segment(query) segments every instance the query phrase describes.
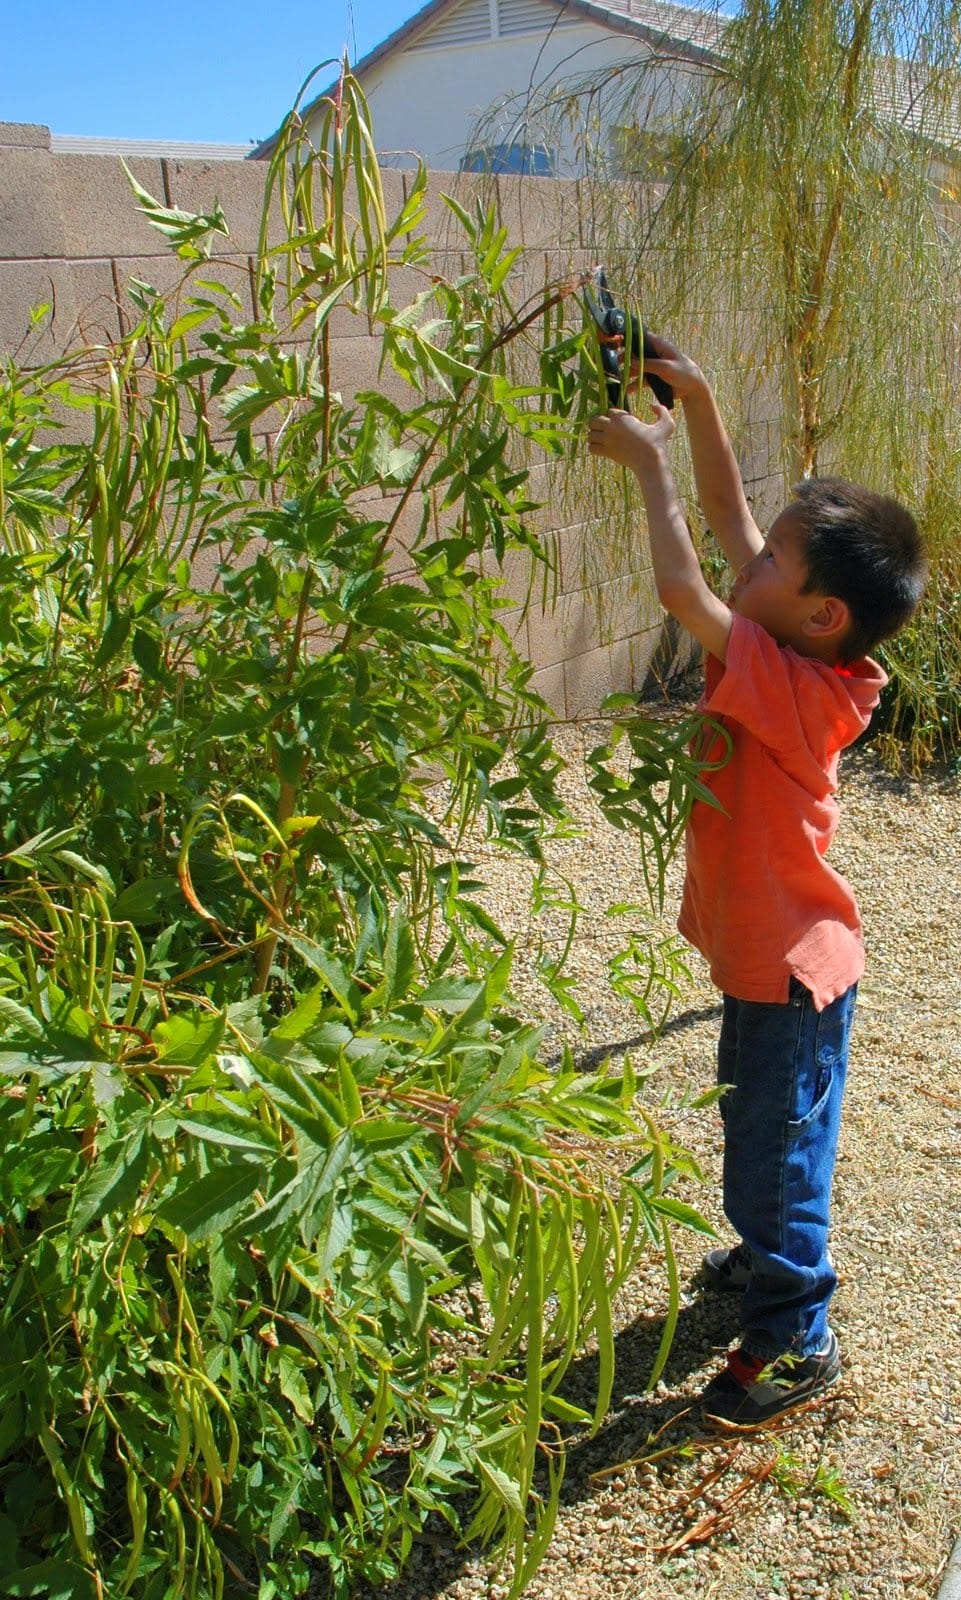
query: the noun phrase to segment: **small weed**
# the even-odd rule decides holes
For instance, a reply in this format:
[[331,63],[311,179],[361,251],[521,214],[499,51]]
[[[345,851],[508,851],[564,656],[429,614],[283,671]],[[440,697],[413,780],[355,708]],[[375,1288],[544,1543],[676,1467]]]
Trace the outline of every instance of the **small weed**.
[[804,1464],[799,1457],[779,1445],[777,1462],[773,1468],[771,1476],[782,1492],[792,1498],[798,1498],[803,1494],[824,1496],[848,1521],[854,1521],[855,1511],[852,1496],[838,1468],[819,1461],[812,1475],[808,1474]]
[[838,1469],[819,1462],[811,1487],[813,1492],[824,1495],[841,1513],[849,1521],[854,1521],[855,1509],[851,1494]]
[[804,1489],[803,1466],[798,1457],[777,1444],[777,1460],[772,1472],[772,1476],[779,1489],[789,1497],[797,1498]]

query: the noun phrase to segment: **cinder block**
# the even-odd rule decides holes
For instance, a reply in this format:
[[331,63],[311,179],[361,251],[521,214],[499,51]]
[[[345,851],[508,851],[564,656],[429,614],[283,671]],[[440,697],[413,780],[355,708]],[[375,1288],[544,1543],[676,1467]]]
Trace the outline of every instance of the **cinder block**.
[[[665,623],[667,619],[662,616],[661,623],[633,636],[626,644],[630,654],[631,670],[631,687],[639,693],[643,690],[649,679],[660,648],[665,639]],[[623,647],[623,641],[613,648],[619,649]]]
[[381,341],[374,337],[354,338],[332,337],[330,344],[331,388],[341,394],[346,405],[350,404],[358,393],[368,390],[377,391],[406,409],[417,401],[417,395],[388,362],[380,369]]
[[[166,157],[163,166],[172,205],[193,214],[210,214],[219,202],[225,216],[230,236],[214,236],[211,254],[256,254],[270,166],[262,161],[188,161]],[[279,201],[274,197],[269,220],[268,243],[275,244],[286,237]]]
[[540,502],[541,508],[535,514],[537,528],[582,530],[588,523],[596,522],[598,509],[591,473],[584,471],[586,463],[579,454],[576,446],[572,445],[563,457],[532,464],[528,485],[531,497]]
[[[531,608],[528,623],[528,657],[537,669],[556,665],[564,660],[566,656],[576,652],[576,640],[572,643],[571,637],[563,633],[559,624],[556,609],[547,612],[539,608]],[[582,650],[588,647],[582,640],[581,645]]]
[[602,645],[590,651],[567,658],[564,665],[566,711],[570,719],[581,719],[596,715],[607,696],[613,693],[630,693],[639,692],[658,641],[659,633],[655,630],[637,634],[630,640],[621,640],[611,645]]
[[[0,262],[0,351],[26,366],[39,366],[54,359],[68,349],[87,343],[102,343],[114,340],[119,332],[109,263],[82,263],[37,260],[28,262]],[[34,325],[31,320],[31,311],[44,304],[50,310]]]
[[545,281],[554,289],[566,288],[569,292],[569,303],[567,309],[567,324],[573,327],[580,327],[582,319],[581,303],[578,297],[579,280],[598,264],[599,255],[579,246],[575,240],[554,249],[538,249],[535,253],[541,262]]
[[[503,627],[517,652],[526,660],[531,660],[528,623],[530,615],[520,606],[506,601],[503,606],[499,606],[496,611],[497,622]],[[495,640],[495,652],[500,648]]]
[[418,231],[424,235],[432,245],[443,250],[462,250],[467,242],[462,224],[444,200],[445,195],[453,197],[473,219],[478,201],[486,208],[491,204],[498,204],[494,178],[481,174],[432,172],[429,176],[425,199],[424,218]]
[[[422,495],[415,491],[404,502],[402,494],[358,496],[350,498],[350,510],[354,515],[386,523],[396,516],[397,520],[391,533],[391,546],[388,569],[392,576],[414,570],[409,554],[413,547],[421,541],[425,515]],[[428,539],[430,536],[430,514],[428,509]]]
[[[19,343],[18,363],[25,369],[82,351],[79,373],[75,374],[71,364],[65,364],[64,377],[86,399],[96,376],[96,348],[112,349],[120,333],[109,263],[32,263],[15,264],[15,294],[9,294],[4,265],[0,265],[0,326],[5,322],[4,312],[13,312],[17,294],[23,293],[23,326],[29,321],[30,301],[51,304],[51,314]],[[87,405],[73,405],[59,395],[49,397],[46,408],[52,427],[39,432],[37,443],[58,445],[88,443],[93,435],[94,415]]]
[[500,225],[508,230],[508,247],[522,246],[526,242],[523,229],[523,216],[527,205],[529,180],[519,176],[503,174],[493,179],[493,193],[496,203]]
[[650,568],[650,559],[639,538],[633,547],[624,548],[623,540],[615,542],[606,536],[604,524],[591,521],[558,528],[554,535],[560,579],[560,593],[571,594],[586,588],[595,588],[616,578],[637,579]]
[[70,341],[70,345],[112,345],[120,338],[121,330],[118,302],[111,263],[107,261],[73,261],[70,266],[78,306],[76,334]]
[[699,663],[703,655],[702,647],[670,615],[662,614],[659,625],[639,634],[629,641],[634,665],[634,681],[639,690],[650,691],[661,685],[666,685],[692,671]]
[[60,258],[77,253],[68,248],[55,172],[56,160],[49,151],[39,148],[13,146],[0,148],[0,259]]
[[611,247],[612,190],[610,184],[601,179],[590,177],[583,177],[570,182],[576,194],[576,214],[578,219],[580,243],[596,260],[602,260]]
[[[64,253],[76,258],[159,254],[168,250],[163,235],[147,223],[119,157],[58,152],[52,159],[58,207],[63,217]],[[157,159],[138,157],[125,161],[136,181],[158,202],[166,203],[161,164]]]
[[[191,301],[197,298],[221,302],[232,324],[249,322],[253,314],[251,287],[247,259],[222,257],[192,267],[170,252],[147,256],[125,255],[116,258],[114,263],[120,295],[121,314],[127,328],[139,319],[140,313],[131,297],[130,289],[133,279],[148,284],[168,301],[169,323],[194,308]],[[187,335],[188,347],[197,349],[204,326],[200,325]],[[222,297],[215,288],[201,287],[200,279],[204,285],[221,284],[226,292]]]
[[200,590],[212,590],[221,588],[221,570],[228,562],[233,570],[239,572],[252,565],[258,555],[270,548],[260,536],[253,536],[243,546],[239,553],[231,550],[225,542],[219,545],[215,543],[206,544],[194,560],[191,571],[191,581]]
[[574,249],[580,245],[580,228],[576,185],[573,180],[537,178],[515,180],[522,185],[520,214],[523,243],[527,249]]
[[[432,289],[434,279],[438,278],[453,282],[467,271],[467,259],[463,252],[449,252],[438,250],[432,252],[422,265],[395,266],[390,271],[388,281],[391,303],[396,309],[404,310],[414,303],[418,296]],[[425,320],[431,314],[429,310],[425,312]]]
[[8,146],[50,150],[51,144],[51,134],[49,126],[44,125],[0,121],[0,146]]
[[[513,266],[505,282],[505,290],[520,321],[537,311],[553,296],[555,285],[546,277],[546,260],[543,252],[535,250],[530,251],[524,250]],[[524,377],[523,381],[539,381],[539,372],[535,364],[529,377]],[[515,354],[523,348],[515,345]],[[532,349],[532,357],[537,353]],[[534,338],[536,343],[536,324]]]
[[[191,297],[197,295],[208,301],[219,299],[216,289],[201,286],[195,281],[198,276],[208,283],[220,282],[240,301],[239,309],[225,296],[223,302],[230,321],[234,324],[249,321],[251,313],[251,298],[245,260],[234,263],[227,258],[204,264],[194,273],[185,272],[185,264],[173,255],[121,258],[113,263],[117,287],[116,299],[122,331],[126,335],[138,324],[142,314],[133,297],[133,281],[150,286],[166,300],[166,323],[169,328],[181,316],[192,311]],[[232,432],[224,421],[221,397],[207,399],[207,413],[212,437],[220,442]],[[189,355],[203,350],[201,337],[206,327],[216,325],[212,320],[189,330],[185,335],[186,350]],[[138,383],[143,394],[151,392],[152,380],[149,364],[142,364],[138,371]],[[265,434],[281,420],[267,414],[258,419],[258,429]],[[240,384],[246,380],[241,368],[233,382]]]
[[613,601],[620,603],[620,593],[618,584],[608,583],[596,592],[584,590],[560,597],[553,616],[564,657],[576,655],[610,642],[616,633],[612,626],[611,607]]
[[650,600],[634,578],[618,578],[593,590],[588,589],[561,596],[551,613],[539,612],[532,607],[529,619],[530,658],[538,668],[609,645],[615,640],[629,637],[650,623]]
[[566,703],[564,669],[562,663],[555,666],[539,670],[532,675],[531,688],[543,698],[552,714],[562,719],[566,713]]
[[403,208],[407,193],[404,175],[401,171],[382,166],[379,170],[386,216],[389,223],[393,222]]
[[539,604],[542,590],[540,565],[526,549],[513,549],[505,552],[503,564],[498,562],[493,550],[484,550],[482,564],[485,574],[497,581],[499,591],[504,598],[521,605],[525,604],[532,593],[536,596]]
[[563,662],[566,714],[570,720],[585,719],[596,715],[603,700],[610,693],[611,669],[611,652],[609,647],[601,646],[568,658]]
[[540,501],[539,509],[531,513],[533,530],[545,541],[550,538],[560,566],[562,589],[568,592],[582,586],[600,570],[605,578],[633,568],[633,551],[626,555],[616,550],[604,518],[598,516],[592,476],[576,458],[552,464],[531,481],[531,496]]
[[635,664],[634,642],[638,635],[630,639],[620,639],[613,642],[610,647],[610,684],[609,693],[631,693],[637,687],[634,674]]

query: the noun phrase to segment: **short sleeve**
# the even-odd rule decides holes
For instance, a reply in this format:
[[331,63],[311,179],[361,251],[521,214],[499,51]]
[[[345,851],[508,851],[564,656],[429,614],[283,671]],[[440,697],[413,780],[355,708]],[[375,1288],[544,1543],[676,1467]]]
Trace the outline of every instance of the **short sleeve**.
[[[706,712],[729,717],[741,725],[775,755],[783,758],[801,749],[821,761],[845,747],[865,729],[881,688],[872,683],[863,708],[853,696],[849,680],[824,663],[798,655],[793,649],[782,647],[759,625],[735,614],[723,670],[712,686],[704,707]],[[872,667],[883,684],[883,676],[873,663],[864,663]]]

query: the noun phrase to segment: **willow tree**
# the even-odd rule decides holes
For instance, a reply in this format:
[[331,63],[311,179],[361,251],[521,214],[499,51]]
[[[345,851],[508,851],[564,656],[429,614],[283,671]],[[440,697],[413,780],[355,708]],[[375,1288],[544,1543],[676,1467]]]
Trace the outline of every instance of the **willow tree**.
[[911,729],[916,757],[957,743],[961,619],[957,605],[961,519],[961,435],[955,293],[961,259],[958,213],[961,127],[960,7],[950,0],[746,0],[732,18],[713,12],[697,23],[698,52],[656,49],[602,78],[551,86],[526,98],[524,116],[542,138],[574,149],[588,169],[594,244],[618,283],[638,298],[646,321],[676,336],[712,374],[745,470],[767,512],[804,475],[837,471],[901,496],[921,512],[934,560],[927,608],[911,631],[888,651],[899,721]]

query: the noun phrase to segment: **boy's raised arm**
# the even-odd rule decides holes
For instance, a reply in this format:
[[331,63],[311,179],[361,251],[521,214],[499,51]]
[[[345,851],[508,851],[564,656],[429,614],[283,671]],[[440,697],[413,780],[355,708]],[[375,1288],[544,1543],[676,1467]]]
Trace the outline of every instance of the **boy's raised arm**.
[[667,381],[684,407],[698,497],[706,521],[735,572],[762,547],[763,539],[748,506],[738,465],[709,383],[697,365],[659,335],[650,337],[658,353],[657,359],[645,359],[644,368]]
[[653,570],[658,596],[663,606],[719,660],[725,661],[732,624],[731,611],[706,584],[678,498],[665,447],[675,428],[667,409],[655,404],[656,420],[648,425],[625,411],[615,410],[594,419],[589,426],[589,451],[632,469],[639,482],[647,516]]

